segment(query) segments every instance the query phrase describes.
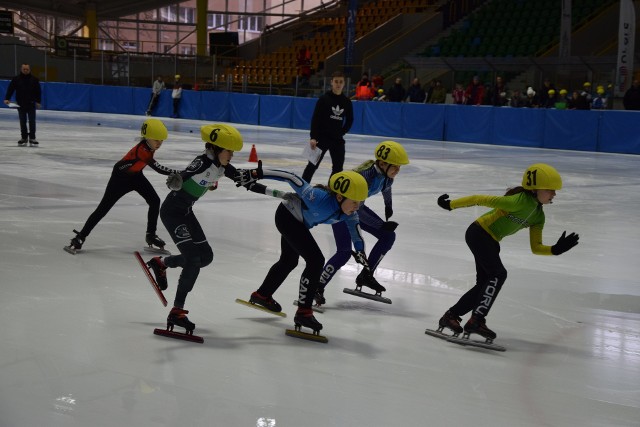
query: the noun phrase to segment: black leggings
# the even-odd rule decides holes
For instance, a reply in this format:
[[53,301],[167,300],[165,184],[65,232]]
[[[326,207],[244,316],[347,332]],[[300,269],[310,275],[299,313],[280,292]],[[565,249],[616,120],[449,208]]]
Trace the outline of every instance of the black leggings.
[[170,192],[162,205],[160,215],[163,223],[180,252],[180,255],[172,255],[164,258],[165,265],[170,268],[182,267],[174,301],[174,307],[183,308],[187,295],[192,289],[199,275],[200,269],[210,264],[214,257],[213,252],[199,223],[192,211],[193,201],[188,200],[178,193]]
[[281,254],[279,259],[270,269],[258,291],[259,294],[265,297],[271,297],[277,290],[291,272],[296,268],[300,255],[304,260],[306,265],[300,279],[298,300],[301,307],[310,308],[319,283],[319,279],[322,272],[325,261],[323,254],[311,233],[304,224],[296,219],[282,203],[276,210],[275,220],[276,226],[281,234]]
[[465,235],[466,242],[474,256],[476,267],[476,285],[464,294],[456,304],[450,308],[451,314],[458,316],[462,316],[473,310],[473,314],[482,317],[487,316],[501,288],[507,277],[507,272],[499,256],[501,246],[475,221],[468,228]]
[[160,198],[151,184],[143,174],[141,172],[130,175],[120,175],[113,173],[110,178],[101,201],[95,211],[90,215],[80,233],[86,238],[94,228],[110,210],[114,206],[118,200],[131,191],[135,191],[142,196],[149,206],[147,217],[147,233],[156,233],[160,204]]
[[317,148],[321,149],[322,153],[316,164],[314,164],[309,161],[303,173],[302,178],[307,182],[311,182],[312,177],[322,161],[327,151],[329,151],[332,162],[332,170],[331,175],[332,175],[343,170],[345,158],[345,144],[341,141],[332,141],[326,146],[320,142],[318,143]]

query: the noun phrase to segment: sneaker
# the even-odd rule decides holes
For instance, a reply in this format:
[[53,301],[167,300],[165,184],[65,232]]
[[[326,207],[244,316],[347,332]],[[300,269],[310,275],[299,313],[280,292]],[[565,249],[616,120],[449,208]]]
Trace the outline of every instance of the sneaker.
[[35,139],[29,139],[29,144],[32,145],[39,145],[39,142]]
[[294,317],[294,322],[297,328],[303,326],[311,329],[315,332],[322,330],[323,326],[321,323],[316,320],[313,314],[313,310],[310,308],[298,308],[298,309]]
[[281,312],[282,308],[280,304],[270,297],[265,297],[261,295],[256,291],[252,293],[249,302],[260,306],[270,311],[277,312]]
[[163,291],[167,289],[168,285],[166,273],[167,267],[163,262],[161,257],[155,257],[147,262],[147,266],[153,271],[155,278],[159,288]]
[[25,138],[23,138],[19,140],[18,143],[19,146],[23,146],[27,144],[28,142],[29,141]]
[[179,326],[185,328],[187,332],[192,332],[195,328],[195,324],[190,321],[186,315],[189,311],[177,307],[173,307],[169,314],[167,318],[167,326],[172,330],[174,325]]
[[467,322],[464,327],[464,332],[469,334],[474,333],[482,336],[488,340],[492,340],[496,338],[496,333],[489,329],[486,325],[486,320],[482,317],[474,314]]
[[463,327],[459,324],[463,319],[458,316],[452,315],[449,309],[440,319],[439,322],[439,326],[443,328],[447,328],[451,330],[456,334],[459,334],[463,332]]
[[374,278],[372,273],[367,269],[363,269],[357,277],[356,280],[356,285],[360,287],[365,286],[370,288],[376,292],[376,293],[380,293],[386,291],[386,288],[383,286]]

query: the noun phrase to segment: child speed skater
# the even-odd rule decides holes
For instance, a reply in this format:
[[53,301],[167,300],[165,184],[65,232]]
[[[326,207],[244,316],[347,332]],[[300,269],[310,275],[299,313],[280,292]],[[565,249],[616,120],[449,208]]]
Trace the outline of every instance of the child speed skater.
[[179,255],[152,258],[147,264],[154,273],[159,287],[163,290],[167,288],[166,268],[182,268],[177,287],[173,306],[167,318],[168,325],[176,325],[186,329],[187,333],[192,333],[196,325],[189,320],[184,309],[186,298],[193,288],[201,269],[213,261],[213,251],[193,210],[194,205],[207,191],[216,189],[220,178],[225,176],[235,181],[237,186],[250,183],[252,179],[248,176],[261,177],[261,164],[254,170],[238,170],[230,163],[235,151],[240,151],[243,146],[242,136],[235,127],[225,124],[209,124],[201,127],[201,137],[205,145],[205,151],[194,159],[184,171],[170,175],[166,182],[171,191],[164,200],[160,212],[161,219],[180,253]]
[[[381,192],[384,201],[385,209],[385,221],[363,203],[358,210],[359,222],[361,229],[373,235],[377,240],[368,257],[369,269],[363,269],[356,278],[356,285],[370,287],[378,294],[387,290],[373,276],[376,268],[395,242],[397,223],[388,219],[393,215],[392,200],[392,187],[395,178],[400,171],[401,166],[409,164],[409,158],[402,145],[394,141],[383,141],[377,145],[374,151],[375,160],[368,160],[354,170],[364,177],[368,185],[368,198]],[[336,252],[329,260],[324,267],[319,286],[315,298],[318,305],[325,305],[324,290],[332,278],[347,262],[351,256],[351,241],[346,223],[341,222],[332,225],[337,248]]]
[[281,252],[279,260],[272,266],[259,288],[251,294],[249,302],[274,312],[281,312],[281,305],[273,299],[273,295],[298,264],[299,257],[303,258],[306,264],[299,281],[298,308],[294,318],[295,326],[303,326],[318,332],[324,327],[315,318],[311,307],[325,261],[323,254],[309,229],[319,224],[345,223],[361,264],[368,268],[363,241],[359,233],[357,210],[368,195],[367,182],[361,174],[353,171],[344,171],[331,175],[328,186],[322,185],[313,186],[291,172],[264,169],[264,179],[274,179],[288,182],[296,194],[288,194],[276,210],[275,219],[276,226],[281,235]]
[[[562,179],[558,172],[550,165],[538,163],[528,167],[524,173],[521,186],[509,189],[504,196],[474,195],[452,200],[445,193],[438,198],[438,205],[446,210],[450,210],[478,205],[493,208],[478,218],[467,228],[465,239],[475,259],[476,269],[476,284],[459,299],[439,320],[439,326],[448,328],[458,335],[464,331],[465,335],[475,333],[484,337],[490,342],[496,338],[496,333],[487,327],[485,320],[507,276],[507,272],[500,258],[500,241],[505,237],[511,235],[524,228],[529,228],[530,246],[533,253],[539,255],[561,255],[578,244],[579,235],[574,233],[567,235],[564,231],[554,246],[543,245],[542,232],[545,222],[543,206],[551,203],[556,194],[562,187]],[[470,312],[472,313],[464,328],[460,325],[461,317]]]
[[147,165],[160,174],[169,175],[178,171],[163,166],[154,159],[154,155],[168,135],[167,130],[163,122],[157,119],[146,119],[142,125],[141,130],[141,139],[123,158],[114,165],[111,176],[102,199],[95,211],[90,215],[80,232],[74,230],[76,236],[71,239],[70,245],[64,247],[65,251],[75,255],[81,249],[86,239],[94,228],[112,208],[119,199],[130,192],[135,191],[143,197],[149,206],[147,217],[146,241],[149,246],[155,246],[161,249],[165,247],[165,242],[156,235],[158,217],[160,208],[160,199],[156,191],[142,172]]

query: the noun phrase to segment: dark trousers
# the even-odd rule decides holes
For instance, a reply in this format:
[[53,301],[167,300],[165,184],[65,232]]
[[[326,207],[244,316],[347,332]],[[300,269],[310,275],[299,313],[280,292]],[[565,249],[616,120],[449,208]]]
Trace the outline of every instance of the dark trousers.
[[157,105],[159,98],[159,96],[161,95],[152,93],[148,107],[147,112],[147,114],[151,114]]
[[463,295],[460,299],[450,310],[453,315],[462,316],[473,310],[474,315],[486,317],[507,277],[507,272],[499,256],[500,246],[478,223],[474,222],[468,228],[465,235],[466,242],[474,256],[476,267],[476,285]]
[[[30,107],[22,107],[18,108],[19,119],[20,123],[21,135],[21,139],[36,139],[36,109],[34,105]],[[27,119],[29,123],[28,130],[27,127]]]
[[179,106],[181,98],[173,98],[173,117],[177,118],[179,114]]
[[319,282],[325,260],[321,250],[312,235],[309,229],[292,215],[284,205],[280,204],[276,211],[275,222],[277,228],[281,234],[281,254],[279,259],[270,269],[258,291],[261,296],[270,297],[274,294],[290,273],[297,267],[300,255],[304,260],[306,264],[301,276],[299,284],[299,294],[298,301],[300,307],[310,308]]
[[212,249],[208,243],[203,230],[192,210],[192,202],[178,192],[170,192],[162,205],[160,215],[162,221],[181,254],[164,257],[163,261],[168,268],[182,267],[182,271],[179,278],[174,301],[174,307],[183,308],[188,293],[192,290],[202,268],[210,264],[214,257]]
[[302,177],[307,182],[311,182],[312,177],[322,161],[327,151],[329,151],[332,161],[332,170],[331,175],[332,175],[343,170],[345,158],[345,145],[343,141],[330,141],[326,144],[325,141],[319,141],[317,147],[317,148],[321,149],[322,153],[316,164],[309,162],[304,171]]
[[118,200],[131,191],[135,191],[142,196],[149,206],[147,217],[147,233],[151,233],[155,234],[157,228],[157,224],[160,206],[160,198],[151,184],[141,172],[130,175],[121,175],[113,173],[110,178],[101,201],[95,211],[90,215],[80,233],[86,238],[100,221],[110,210],[115,205]]
[[[376,237],[377,241],[368,255],[368,260],[372,271],[374,271],[382,259],[394,244],[396,235],[394,231],[387,231],[382,229],[384,222],[376,213],[364,204],[358,211],[361,229]],[[324,288],[329,282],[338,270],[344,266],[349,260],[352,254],[352,240],[347,226],[345,222],[340,222],[332,225],[337,249],[336,253],[329,259],[324,267],[320,280],[320,287]]]

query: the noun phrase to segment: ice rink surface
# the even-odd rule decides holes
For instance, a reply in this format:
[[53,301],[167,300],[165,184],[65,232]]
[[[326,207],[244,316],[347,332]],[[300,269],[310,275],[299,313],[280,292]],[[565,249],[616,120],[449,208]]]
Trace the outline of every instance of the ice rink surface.
[[[386,305],[342,293],[342,289],[353,286],[359,267],[352,261],[336,275],[326,292],[326,313],[317,315],[330,342],[323,344],[287,337],[284,333],[293,323],[301,263],[275,295],[289,317],[283,319],[234,303],[235,298],[248,299],[278,257],[280,237],[273,223],[278,200],[237,189],[228,178],[197,202],[194,209],[215,252],[214,263],[203,269],[185,307],[205,344],[196,344],[152,335],[153,328],[164,326],[169,309],[162,307],[132,255],[144,246],[147,205],[135,192],[124,197],[94,230],[75,257],[62,250],[100,202],[113,165],[133,146],[145,117],[38,111],[38,148],[17,146],[19,130],[17,112],[0,108],[0,346],[0,427],[73,426],[216,426],[251,427],[274,420],[277,427],[363,426],[640,426],[640,156],[395,139],[409,152],[411,164],[403,168],[393,187],[394,220],[399,223],[395,245],[382,262],[376,274],[393,303]],[[467,226],[487,208],[477,207],[447,212],[436,206],[436,196],[446,192],[453,198],[474,194],[503,194],[507,187],[519,185],[524,168],[537,161],[551,164],[563,175],[564,187],[546,208],[545,244],[554,244],[564,230],[580,233],[580,245],[561,256],[537,256],[530,253],[527,230],[502,241],[502,257],[509,276],[486,322],[507,349],[504,353],[458,346],[423,334],[475,282],[474,262],[463,238]],[[286,169],[301,174],[305,164],[301,154],[309,132],[239,125],[245,148],[234,156],[233,165],[246,166],[252,143],[265,167]],[[197,121],[165,119],[170,135],[154,158],[166,166],[182,169],[203,149]],[[348,134],[346,169],[373,157],[373,148],[385,138]],[[335,247],[330,225],[321,225],[312,230],[328,260]],[[145,172],[163,200],[168,191],[163,177],[147,167]],[[325,183],[331,167],[328,155],[313,179]],[[169,270],[168,300],[172,303],[179,270]],[[366,203],[378,212],[385,212],[380,194]],[[271,187],[288,190],[284,183],[263,181]],[[170,242],[168,234],[159,222],[159,236]]]

